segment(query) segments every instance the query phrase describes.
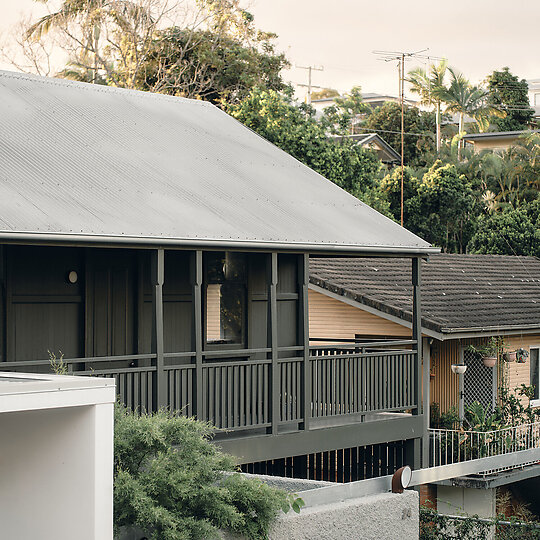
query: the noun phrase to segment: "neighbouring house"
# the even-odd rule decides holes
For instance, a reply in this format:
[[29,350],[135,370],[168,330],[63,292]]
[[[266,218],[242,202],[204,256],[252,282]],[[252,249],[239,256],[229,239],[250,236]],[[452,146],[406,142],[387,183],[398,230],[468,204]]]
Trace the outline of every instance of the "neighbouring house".
[[462,140],[465,147],[469,146],[473,148],[475,152],[479,152],[483,150],[502,151],[508,150],[510,147],[515,146],[520,139],[524,139],[528,135],[539,132],[539,130],[523,130],[521,131],[493,132],[477,133],[473,133],[465,135]]
[[[362,101],[374,109],[383,105],[387,102],[401,103],[401,99],[399,97],[386,94],[372,93],[362,93]],[[327,107],[333,105],[336,97],[330,97],[312,100],[311,105],[319,112],[323,111]],[[418,105],[417,101],[406,98],[404,100],[405,105],[412,107]],[[344,97],[343,95],[338,97]]]
[[[386,381],[393,392],[363,400],[365,391],[344,372],[328,371],[337,362],[363,365],[366,354],[309,345],[308,286],[309,256],[346,256],[402,257],[413,270],[413,310],[419,322],[420,259],[438,251],[249,130],[215,106],[207,102],[0,71],[2,178],[0,185],[0,368],[4,371],[49,372],[48,350],[61,356],[73,375],[114,377],[120,399],[131,408],[150,411],[165,407],[208,421],[220,429],[215,442],[245,465],[273,461],[274,473],[294,462],[296,476],[336,474],[329,459],[349,455],[348,480],[364,477],[364,450],[392,452],[384,464],[374,458],[370,475],[390,474],[405,463],[420,467],[422,444],[428,444],[420,387],[421,339],[410,339],[394,361],[403,374]],[[382,364],[387,356],[384,345],[368,355]],[[382,373],[369,384],[383,385]]]
[[527,80],[528,88],[528,96],[530,105],[534,111],[534,115],[533,118],[537,123],[540,118],[540,79],[533,79]]
[[401,159],[401,155],[397,152],[379,135],[375,133],[364,133],[360,134],[355,134],[344,137],[339,135],[335,139],[340,140],[346,139],[354,141],[359,146],[371,149],[375,151],[379,159],[384,163],[391,166],[400,163]]
[[[487,255],[441,254],[430,255],[429,262],[422,262],[422,334],[424,342],[424,376],[429,373],[429,401],[438,405],[443,413],[454,407],[462,418],[465,407],[478,400],[487,410],[497,404],[499,388],[504,385],[511,390],[524,384],[536,387],[532,406],[540,406],[539,352],[540,348],[540,258]],[[323,342],[331,337],[352,341],[403,339],[411,336],[412,313],[408,307],[411,296],[409,269],[397,259],[334,259],[318,258],[310,260],[310,338]],[[498,474],[488,474],[475,478],[444,480],[438,488],[441,502],[439,510],[455,513],[456,505],[475,513],[494,516],[495,488],[540,476],[540,464]],[[499,360],[495,368],[484,366],[477,353],[468,349],[469,344],[484,344],[492,336],[502,337],[509,352],[523,348],[529,355],[524,362]],[[431,466],[452,462],[455,456],[436,453],[441,449],[440,437],[453,437],[450,431],[432,429],[431,434]],[[506,431],[499,436],[521,440],[524,436],[535,446],[540,446],[540,424]],[[468,367],[463,375],[456,375],[450,366],[463,363]],[[520,442],[514,448],[527,450]],[[501,442],[497,439],[493,447]]]

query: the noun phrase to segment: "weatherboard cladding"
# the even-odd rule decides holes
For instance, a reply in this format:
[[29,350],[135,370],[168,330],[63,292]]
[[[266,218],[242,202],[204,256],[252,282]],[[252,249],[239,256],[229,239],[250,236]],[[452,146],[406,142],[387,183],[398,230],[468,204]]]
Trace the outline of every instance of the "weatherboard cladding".
[[0,138],[0,238],[41,237],[46,234],[51,238],[77,237],[156,242],[275,246],[295,246],[306,249],[362,251],[367,250],[426,252],[432,249],[427,243],[370,208],[245,127],[218,108],[206,102],[0,71],[0,104],[2,119]]
[[[442,333],[450,333],[459,331],[489,329],[501,330],[513,328],[518,329],[540,328],[540,258],[518,256],[434,254],[422,263],[422,284],[421,291],[423,326]],[[411,265],[409,261],[395,258],[376,259],[358,258],[327,259],[313,258],[310,262],[310,282],[333,292],[397,317],[410,321],[412,309]]]

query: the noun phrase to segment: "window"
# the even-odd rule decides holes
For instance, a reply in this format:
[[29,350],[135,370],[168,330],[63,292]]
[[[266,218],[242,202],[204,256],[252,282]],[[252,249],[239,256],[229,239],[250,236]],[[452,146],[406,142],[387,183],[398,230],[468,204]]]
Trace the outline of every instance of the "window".
[[244,254],[226,252],[206,253],[205,268],[206,290],[206,344],[243,344],[245,340],[246,298],[247,285],[246,270],[246,262]]
[[530,348],[530,384],[534,386],[534,392],[533,399],[539,401],[533,405],[540,406],[540,382],[539,363],[539,359],[540,347],[536,346]]

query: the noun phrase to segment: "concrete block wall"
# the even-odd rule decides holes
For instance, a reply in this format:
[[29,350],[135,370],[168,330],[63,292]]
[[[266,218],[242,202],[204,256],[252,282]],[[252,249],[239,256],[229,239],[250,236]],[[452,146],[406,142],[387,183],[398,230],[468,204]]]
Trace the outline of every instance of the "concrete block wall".
[[402,494],[387,493],[303,509],[299,514],[289,513],[279,517],[270,534],[270,540],[335,540],[391,540],[414,539],[419,537],[419,507],[418,492],[408,489]]

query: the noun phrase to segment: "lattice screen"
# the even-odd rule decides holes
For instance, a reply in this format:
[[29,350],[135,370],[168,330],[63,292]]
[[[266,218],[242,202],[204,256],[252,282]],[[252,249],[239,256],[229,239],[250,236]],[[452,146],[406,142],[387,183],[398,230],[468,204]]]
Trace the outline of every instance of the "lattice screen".
[[467,366],[467,370],[463,376],[463,399],[465,408],[475,401],[480,402],[484,408],[494,409],[496,396],[495,393],[496,385],[497,369],[484,366],[483,362],[479,354],[464,348],[463,353],[463,358],[464,362]]

